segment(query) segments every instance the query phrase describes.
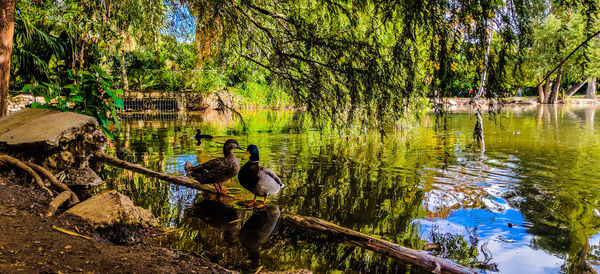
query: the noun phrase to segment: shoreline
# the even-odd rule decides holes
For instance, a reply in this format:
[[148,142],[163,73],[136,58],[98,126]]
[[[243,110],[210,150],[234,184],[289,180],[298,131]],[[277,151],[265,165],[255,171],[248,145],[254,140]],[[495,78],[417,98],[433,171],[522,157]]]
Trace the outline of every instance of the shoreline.
[[[41,217],[48,206],[50,198],[46,192],[20,179],[20,172],[0,171],[0,186],[4,189],[0,194],[0,232],[0,272],[6,273],[19,272],[41,272],[45,273],[76,272],[98,272],[102,273],[121,272],[145,273],[157,271],[161,273],[238,273],[211,262],[202,256],[183,252],[158,246],[154,243],[155,239],[166,233],[160,228],[138,229],[127,237],[135,239],[135,243],[128,245],[113,244],[106,238],[121,232],[113,231],[104,236],[94,230],[84,221],[61,215],[45,218]],[[56,227],[94,238],[89,239],[60,232]]]

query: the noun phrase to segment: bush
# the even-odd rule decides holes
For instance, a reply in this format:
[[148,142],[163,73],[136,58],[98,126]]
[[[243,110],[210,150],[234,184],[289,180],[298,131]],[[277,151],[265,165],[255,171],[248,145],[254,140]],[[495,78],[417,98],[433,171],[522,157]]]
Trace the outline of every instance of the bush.
[[123,92],[121,89],[112,89],[113,78],[102,70],[100,67],[93,65],[91,71],[69,71],[68,79],[73,83],[61,87],[55,84],[45,82],[34,87],[30,85],[26,85],[21,92],[31,92],[37,96],[43,96],[45,100],[44,104],[36,102],[30,105],[31,108],[39,108],[73,112],[88,115],[94,117],[98,120],[100,128],[113,140],[113,136],[108,128],[110,119],[114,122],[118,130],[120,131],[119,121],[116,112],[117,108],[123,109],[123,102],[120,97]]

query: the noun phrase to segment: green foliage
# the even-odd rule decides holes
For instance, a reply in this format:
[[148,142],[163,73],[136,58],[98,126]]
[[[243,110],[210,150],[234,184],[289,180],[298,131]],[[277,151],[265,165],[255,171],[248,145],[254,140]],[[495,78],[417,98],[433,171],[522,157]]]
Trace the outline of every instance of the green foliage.
[[[598,1],[480,1],[476,3],[467,1],[334,1],[324,0],[279,2],[270,0],[234,1],[210,0],[146,0],[34,2],[20,0],[15,42],[15,55],[12,73],[12,89],[19,89],[25,84],[62,81],[68,78],[58,72],[74,68],[87,69],[94,65],[101,66],[116,77],[116,86],[139,90],[162,90],[207,92],[225,88],[258,101],[253,105],[278,104],[281,90],[288,95],[286,99],[310,112],[320,125],[330,124],[343,128],[356,124],[360,128],[393,126],[410,114],[421,113],[426,98],[456,96],[478,86],[483,73],[486,45],[490,44],[486,89],[491,98],[515,93],[515,89],[530,87],[569,51],[597,29]],[[572,81],[599,73],[600,55],[596,39],[565,65],[565,79]]]
[[57,69],[61,64],[60,60],[64,58],[66,50],[63,42],[57,37],[47,32],[40,27],[36,26],[29,14],[22,11],[16,14],[15,21],[15,32],[13,40],[13,49],[11,59],[11,78],[15,86],[22,86],[35,80],[40,81],[50,81],[53,77],[51,71]]
[[114,122],[118,130],[120,130],[120,126],[116,111],[118,109],[123,109],[123,102],[119,96],[122,95],[122,89],[112,89],[113,80],[111,76],[106,73],[98,66],[92,66],[92,71],[69,71],[69,79],[73,83],[60,87],[54,84],[47,83],[43,83],[34,87],[27,85],[23,88],[23,92],[33,92],[33,94],[44,97],[45,103],[42,104],[37,102],[32,104],[30,108],[40,108],[74,112],[87,115],[94,117],[98,120],[100,127],[112,140],[113,136],[108,128],[110,119]]

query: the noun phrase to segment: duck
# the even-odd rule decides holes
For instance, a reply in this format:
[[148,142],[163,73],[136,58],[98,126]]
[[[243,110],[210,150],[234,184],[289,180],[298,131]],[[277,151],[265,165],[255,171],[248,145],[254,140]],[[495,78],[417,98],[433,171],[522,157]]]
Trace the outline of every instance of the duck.
[[250,158],[239,171],[238,175],[238,179],[241,185],[255,195],[252,203],[248,204],[248,206],[257,206],[256,200],[257,196],[265,198],[262,203],[263,207],[266,203],[267,197],[275,195],[285,186],[277,175],[270,169],[259,165],[259,152],[257,146],[250,144],[246,150],[246,154],[242,159]]
[[187,160],[184,166],[187,176],[191,177],[202,184],[213,184],[217,193],[220,194],[224,194],[228,192],[223,188],[222,183],[235,177],[238,173],[240,169],[240,163],[239,161],[233,152],[234,149],[238,149],[243,150],[235,139],[228,139],[223,146],[223,151],[224,157],[216,158],[199,165],[195,166],[188,161]]
[[205,134],[202,134],[200,129],[196,129],[195,139],[197,142],[198,147],[200,145],[202,140],[204,139],[208,140],[212,140],[213,138],[213,136]]

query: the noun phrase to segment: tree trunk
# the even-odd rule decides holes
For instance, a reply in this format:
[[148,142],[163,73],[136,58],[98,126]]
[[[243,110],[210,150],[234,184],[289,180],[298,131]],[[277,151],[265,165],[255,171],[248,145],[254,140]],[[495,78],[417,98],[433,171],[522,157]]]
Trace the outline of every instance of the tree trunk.
[[203,33],[201,27],[202,26],[198,26],[199,21],[197,18],[197,23],[195,32],[194,47],[195,56],[194,69],[198,69],[200,70],[202,69],[203,61],[202,50],[203,52],[202,37]]
[[548,99],[548,103],[550,104],[554,104],[557,103],[558,95],[558,94],[560,90],[560,85],[562,78],[563,68],[562,66],[558,69],[557,74],[557,75],[554,82],[553,83],[552,89]]
[[543,101],[541,101],[545,104],[549,103],[548,102],[549,95],[550,93],[551,82],[548,78],[545,83],[544,85],[543,94]]
[[539,78],[538,76],[538,96],[539,94],[538,102],[540,103],[544,103],[544,91],[543,86],[540,79]]
[[491,46],[491,41],[493,38],[494,31],[491,28],[488,40],[486,44],[486,51],[484,57],[484,65],[482,73],[482,75],[479,88],[477,93],[475,97],[473,98],[477,99],[483,95],[484,96],[485,96],[484,91],[486,80],[488,65],[490,48]]
[[129,89],[128,82],[126,67],[125,62],[125,51],[121,52],[121,70],[123,86],[123,90],[126,91]]
[[596,79],[597,78],[593,77],[589,79],[587,88],[585,96],[585,98],[590,99],[595,99],[596,87]]
[[574,84],[566,93],[566,98],[568,98],[570,97],[578,91],[589,79],[590,78],[586,78],[584,79],[578,83]]
[[0,0],[0,118],[8,114],[8,97],[10,74],[10,67],[12,50],[14,30],[15,0]]

